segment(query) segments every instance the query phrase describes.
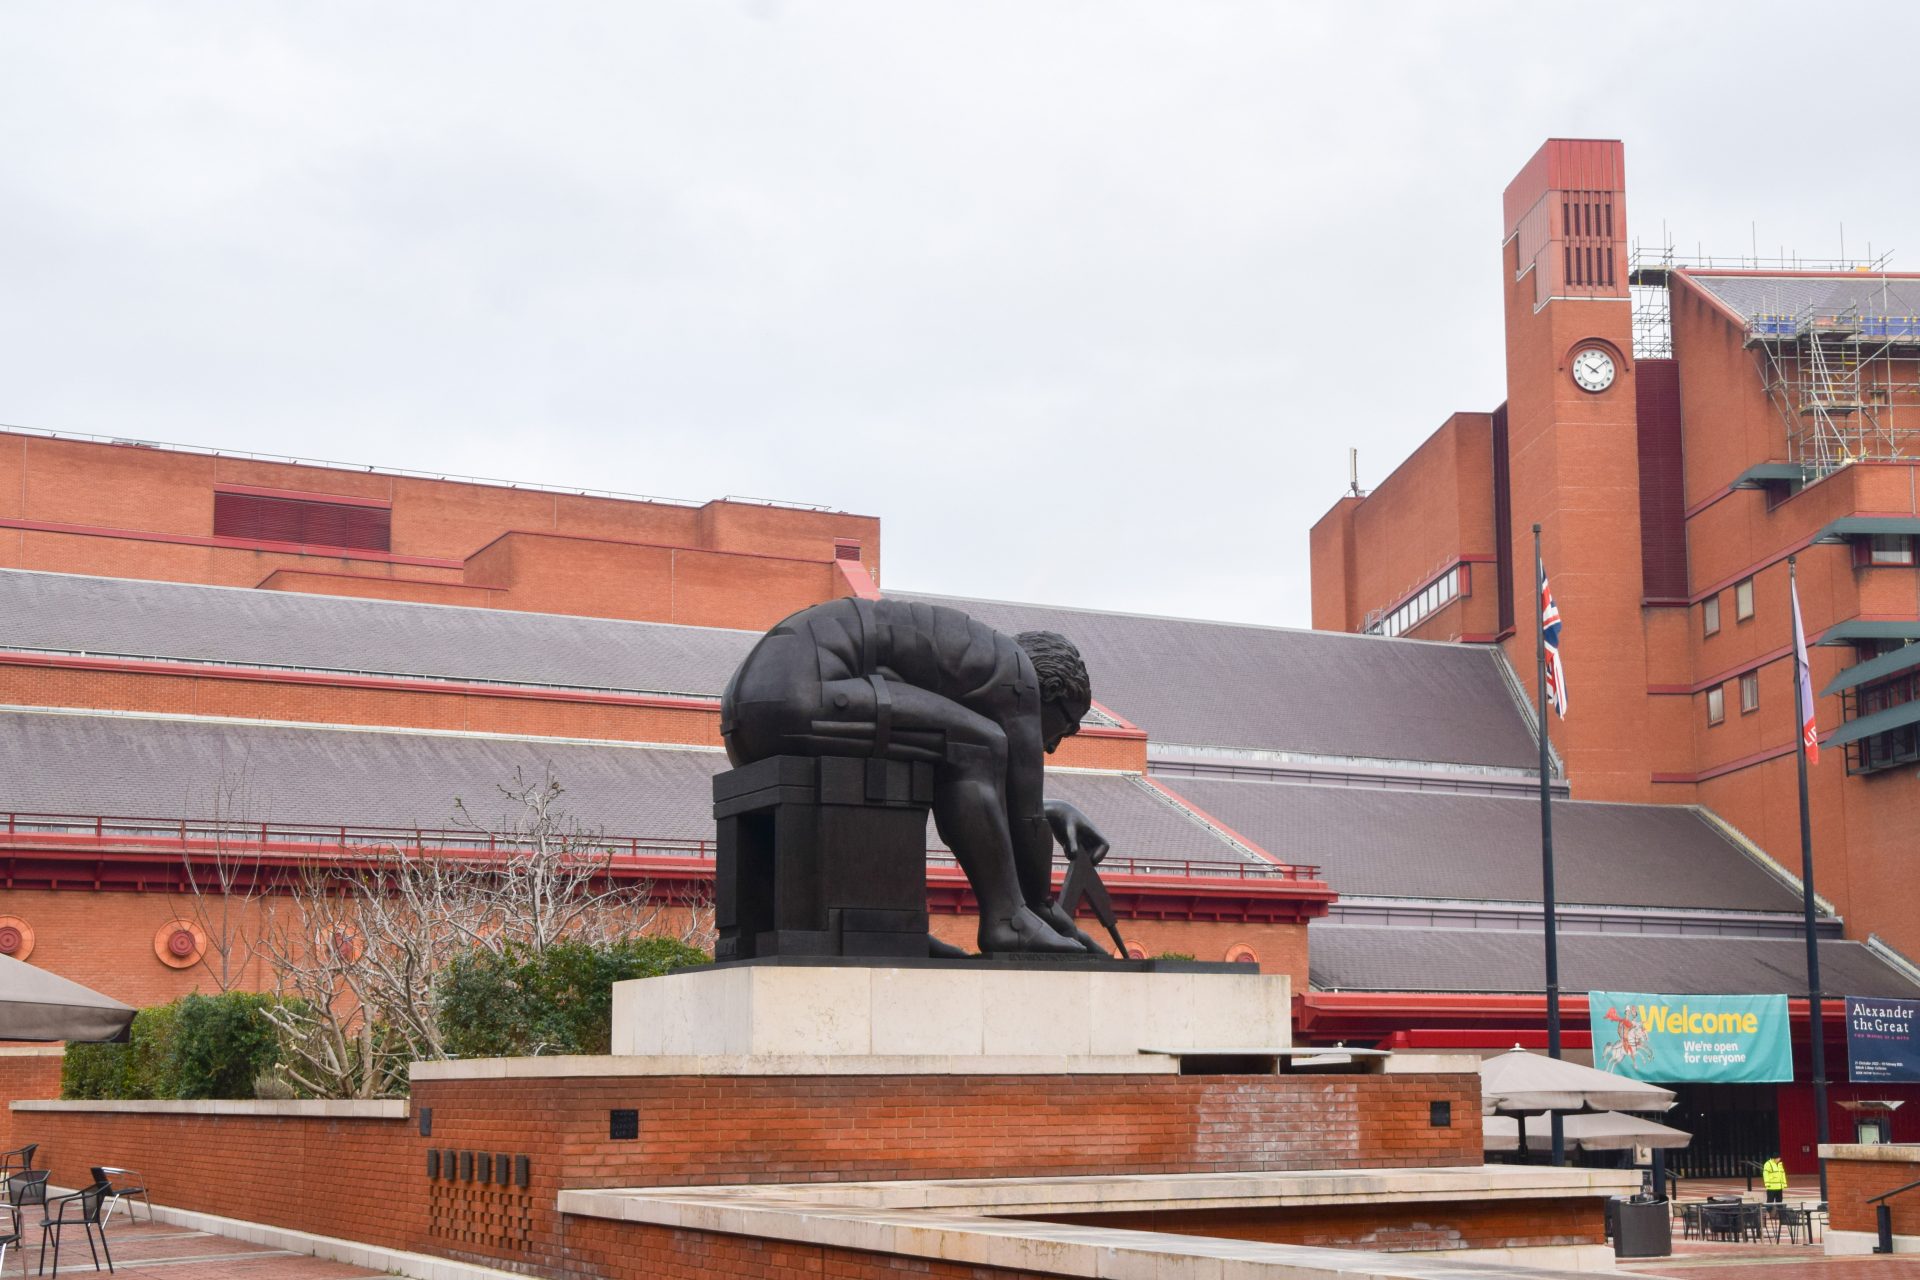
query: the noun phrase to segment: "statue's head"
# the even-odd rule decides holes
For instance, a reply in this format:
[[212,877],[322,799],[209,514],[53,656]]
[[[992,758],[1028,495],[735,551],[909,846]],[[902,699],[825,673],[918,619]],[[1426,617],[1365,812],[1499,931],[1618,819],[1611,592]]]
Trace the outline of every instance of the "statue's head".
[[1090,682],[1084,662],[1076,646],[1062,635],[1048,631],[1027,631],[1014,636],[1016,642],[1026,653],[1036,670],[1042,705],[1042,733],[1046,751],[1051,754],[1062,739],[1075,733],[1091,706]]

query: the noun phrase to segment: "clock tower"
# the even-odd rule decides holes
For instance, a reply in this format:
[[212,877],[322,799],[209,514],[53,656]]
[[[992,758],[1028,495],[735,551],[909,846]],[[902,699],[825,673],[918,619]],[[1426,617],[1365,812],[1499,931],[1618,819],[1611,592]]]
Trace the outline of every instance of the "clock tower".
[[1649,800],[1646,639],[1643,624],[1639,468],[1626,241],[1623,147],[1619,141],[1556,139],[1547,141],[1505,190],[1502,254],[1508,382],[1505,447],[1511,513],[1508,528],[1515,603],[1513,634],[1505,641],[1510,660],[1533,697],[1539,603],[1533,567],[1532,525],[1541,524],[1544,562],[1563,621],[1561,651],[1568,673],[1569,718],[1549,726],[1575,794],[1622,800]]

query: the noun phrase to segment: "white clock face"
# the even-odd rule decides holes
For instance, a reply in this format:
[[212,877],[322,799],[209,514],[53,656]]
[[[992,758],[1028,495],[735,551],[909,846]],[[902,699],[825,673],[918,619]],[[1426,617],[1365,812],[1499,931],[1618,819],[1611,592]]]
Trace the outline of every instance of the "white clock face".
[[1585,391],[1596,393],[1604,390],[1610,386],[1615,376],[1615,364],[1610,354],[1601,348],[1585,348],[1575,355],[1572,364],[1572,375],[1577,385]]

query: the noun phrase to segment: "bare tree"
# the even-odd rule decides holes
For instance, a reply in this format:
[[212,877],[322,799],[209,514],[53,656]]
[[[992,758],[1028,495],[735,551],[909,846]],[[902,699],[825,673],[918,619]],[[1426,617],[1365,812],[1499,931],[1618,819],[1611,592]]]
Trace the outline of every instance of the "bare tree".
[[292,1064],[284,1068],[298,1087],[321,1096],[370,1097],[404,1090],[407,1062],[446,1057],[436,1003],[438,978],[457,957],[479,950],[501,953],[510,947],[536,954],[563,940],[600,944],[637,935],[672,933],[686,941],[711,940],[711,916],[705,901],[662,904],[649,884],[615,875],[615,855],[601,834],[584,829],[560,804],[565,791],[549,771],[534,782],[521,775],[499,789],[510,816],[491,829],[456,801],[461,834],[432,847],[389,845],[360,849],[300,877],[277,906],[262,945],[285,999],[267,1013],[281,1031]]
[[176,915],[194,923],[206,943],[197,963],[220,993],[246,984],[246,971],[258,953],[261,924],[260,900],[270,890],[269,876],[256,817],[261,810],[244,756],[236,767],[223,770],[214,781],[209,820],[182,825],[182,891],[168,894]]

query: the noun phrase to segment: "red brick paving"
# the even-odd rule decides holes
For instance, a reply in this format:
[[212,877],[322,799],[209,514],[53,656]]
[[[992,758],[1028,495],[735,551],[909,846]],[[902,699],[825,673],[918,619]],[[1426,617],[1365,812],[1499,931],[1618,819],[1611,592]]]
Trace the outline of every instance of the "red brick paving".
[[[384,1273],[161,1223],[133,1223],[118,1217],[106,1228],[117,1276],[141,1280],[355,1280]],[[84,1234],[69,1230],[61,1248],[60,1267],[62,1274],[89,1275],[95,1271]],[[30,1272],[37,1267],[39,1255],[37,1236],[29,1223],[27,1261]],[[9,1256],[8,1269],[18,1264]],[[49,1270],[53,1261],[49,1248]]]

